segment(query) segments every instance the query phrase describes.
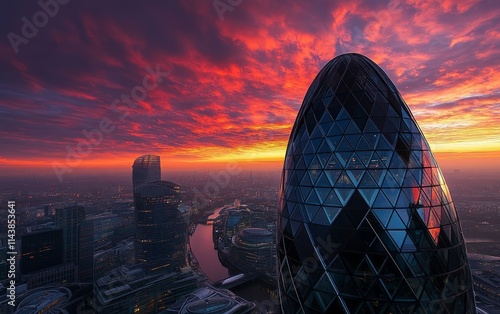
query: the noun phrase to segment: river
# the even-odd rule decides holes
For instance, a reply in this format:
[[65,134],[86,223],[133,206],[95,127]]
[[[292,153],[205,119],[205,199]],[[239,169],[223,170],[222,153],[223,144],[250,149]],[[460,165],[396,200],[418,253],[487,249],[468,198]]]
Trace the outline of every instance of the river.
[[[228,269],[222,266],[218,258],[217,250],[214,249],[212,238],[212,225],[198,224],[194,233],[190,238],[191,251],[196,258],[201,269],[209,279],[213,282],[219,281],[229,277],[229,273]],[[215,210],[213,215],[209,218],[214,218],[218,216],[221,209],[221,208]]]
[[[219,281],[228,278],[230,275],[228,269],[222,266],[218,258],[217,252],[214,248],[212,237],[212,225],[198,224],[194,232],[190,237],[191,252],[196,258],[200,268],[207,277],[213,282]],[[277,313],[275,308],[277,293],[276,288],[260,281],[255,280],[231,289],[237,295],[255,303],[258,309],[257,313]],[[221,208],[217,208],[209,218],[214,218],[218,216]]]

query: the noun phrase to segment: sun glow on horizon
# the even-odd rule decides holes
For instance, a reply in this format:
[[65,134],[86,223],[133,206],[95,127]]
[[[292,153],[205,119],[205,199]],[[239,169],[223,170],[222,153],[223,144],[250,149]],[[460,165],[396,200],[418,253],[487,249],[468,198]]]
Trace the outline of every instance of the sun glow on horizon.
[[[128,3],[122,3],[119,12],[112,4],[98,4],[101,10],[98,15],[90,4],[65,8],[65,18],[52,19],[50,25],[16,55],[5,40],[0,46],[6,53],[1,57],[4,80],[0,90],[2,149],[0,156],[1,170],[24,172],[32,168],[52,169],[53,163],[67,165],[67,146],[71,149],[87,139],[83,132],[98,128],[103,118],[110,119],[115,131],[104,134],[101,143],[78,161],[71,161],[71,169],[128,169],[136,157],[150,152],[160,155],[163,162],[181,169],[215,167],[228,162],[256,165],[282,163],[290,133],[304,96],[316,75],[327,62],[336,56],[348,52],[361,53],[376,62],[387,74],[399,90],[435,153],[441,156],[461,155],[474,157],[472,166],[483,167],[476,157],[486,152],[488,162],[500,157],[500,68],[498,48],[500,33],[496,27],[500,9],[496,2],[475,0],[462,4],[434,1],[409,1],[398,7],[397,13],[390,10],[391,1],[326,2],[322,6],[303,1],[290,6],[259,0],[243,3],[220,20],[213,10],[212,3],[202,1],[192,5],[179,5],[174,2],[141,4],[141,10]],[[156,87],[147,91],[147,97],[129,105],[121,99],[153,75],[146,68],[166,74]],[[3,26],[7,32],[19,28],[15,19],[6,19]],[[12,4],[12,16],[25,14],[24,6]],[[127,12],[136,12],[135,19],[130,19]],[[115,108],[111,105],[117,100],[122,100]],[[77,21],[68,27],[68,20]],[[311,17],[305,24],[304,15]],[[379,21],[376,16],[388,17]]]

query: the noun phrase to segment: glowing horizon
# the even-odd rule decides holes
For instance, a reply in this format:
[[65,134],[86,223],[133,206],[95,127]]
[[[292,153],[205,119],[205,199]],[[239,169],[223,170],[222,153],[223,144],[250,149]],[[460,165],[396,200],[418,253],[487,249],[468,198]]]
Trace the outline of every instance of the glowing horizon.
[[[358,52],[372,59],[390,76],[408,104],[442,167],[460,167],[457,155],[468,160],[462,166],[470,169],[479,160],[478,168],[491,163],[496,169],[500,155],[500,68],[498,19],[500,8],[495,2],[474,0],[458,4],[453,1],[390,1],[379,3],[358,0],[347,3],[297,3],[286,5],[263,1],[245,2],[222,13],[217,11],[210,2],[187,1],[156,6],[149,3],[138,5],[120,4],[120,11],[110,4],[103,4],[95,11],[96,3],[61,5],[58,12],[28,43],[19,45],[17,55],[7,37],[10,32],[21,34],[23,16],[31,18],[38,8],[12,4],[2,14],[4,39],[0,43],[4,56],[0,57],[0,67],[4,78],[0,83],[2,149],[0,159],[2,171],[23,173],[30,169],[51,169],[54,163],[67,166],[68,147],[74,150],[79,142],[99,139],[82,133],[101,128],[103,119],[109,122],[100,142],[92,147],[73,168],[111,168],[128,169],[137,156],[150,153],[161,155],[163,165],[185,170],[218,167],[232,161],[258,168],[271,168],[283,161],[289,134],[307,89],[322,66],[337,55],[348,52]],[[146,88],[147,96],[132,105],[126,105],[122,95],[131,95],[137,86]]]

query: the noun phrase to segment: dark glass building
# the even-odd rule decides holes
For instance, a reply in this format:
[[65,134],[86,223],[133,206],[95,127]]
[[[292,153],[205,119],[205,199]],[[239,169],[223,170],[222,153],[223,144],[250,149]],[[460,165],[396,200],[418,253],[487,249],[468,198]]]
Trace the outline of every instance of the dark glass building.
[[[242,206],[237,208],[229,208],[222,214],[218,217],[222,217],[220,223],[222,227],[222,236],[218,239],[214,239],[214,244],[216,240],[217,242],[216,247],[225,248],[229,248],[231,245],[233,236],[237,234],[239,231],[252,226],[252,212],[246,206]],[[219,227],[219,221],[217,221],[217,228],[214,228],[214,233]],[[215,221],[214,224],[215,227]]]
[[160,156],[154,155],[142,155],[135,160],[132,167],[133,169],[132,173],[133,189],[134,190],[143,184],[150,182],[157,181],[161,180]]
[[79,223],[79,238],[78,257],[79,255],[78,264],[78,278],[80,282],[92,283],[94,279],[93,273],[94,269],[94,227],[93,222],[89,221],[84,221]]
[[21,266],[21,273],[24,274],[63,264],[63,233],[62,229],[50,228],[46,228],[45,230],[29,232],[21,237],[21,258],[20,262]]
[[178,208],[180,201],[180,186],[174,183],[166,181],[156,181],[144,184],[136,189],[134,195],[135,211],[137,232],[136,239],[136,262],[141,263],[147,263],[152,268],[173,266],[178,267],[183,263],[183,258],[185,250],[185,243],[179,243],[178,230],[177,226],[178,218]]
[[61,228],[63,230],[64,254],[63,253],[64,262],[74,262],[78,260],[78,229],[80,222],[85,221],[85,212],[84,207],[80,206],[70,206],[72,207],[62,208],[56,209],[55,223],[57,227]]
[[423,135],[409,109],[396,88],[385,73],[368,58],[357,54],[345,54],[332,59],[319,73],[309,88],[297,117],[289,140],[282,179],[278,223],[278,279],[282,313],[476,313],[474,295],[462,230],[447,185]]
[[232,245],[230,249],[230,256],[233,262],[238,268],[246,273],[265,274],[271,270],[275,270],[276,257],[275,234],[266,229],[260,228],[247,228],[242,230],[232,238]]
[[57,227],[62,229],[63,237],[63,259],[64,263],[72,263],[77,266],[78,270],[77,281],[82,282],[93,282],[93,249],[94,231],[92,222],[86,221],[85,210],[83,206],[73,206],[65,208],[56,209],[55,224]]

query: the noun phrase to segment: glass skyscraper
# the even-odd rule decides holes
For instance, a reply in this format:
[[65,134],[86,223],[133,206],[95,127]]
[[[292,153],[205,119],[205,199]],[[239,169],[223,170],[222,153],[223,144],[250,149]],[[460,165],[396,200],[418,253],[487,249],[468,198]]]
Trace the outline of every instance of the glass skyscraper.
[[63,240],[63,230],[50,226],[52,227],[39,228],[42,230],[31,230],[21,237],[21,259],[20,257],[21,273],[24,274],[34,272],[47,268],[63,264],[63,255],[64,251]]
[[77,277],[79,282],[93,282],[93,244],[94,232],[92,222],[86,221],[85,210],[83,206],[71,206],[66,208],[56,209],[55,225],[62,229],[63,237],[63,259],[64,263],[72,263],[78,266],[78,275]]
[[230,256],[234,265],[245,272],[248,273],[264,274],[272,272],[276,263],[276,258],[275,238],[275,234],[267,229],[261,228],[246,228],[237,233],[232,239],[232,245],[230,249]]
[[132,173],[133,189],[134,190],[140,186],[148,182],[158,181],[161,180],[160,156],[154,155],[142,155],[135,160],[132,167],[133,169]]
[[134,193],[135,212],[137,233],[136,238],[136,262],[142,264],[146,263],[152,268],[159,268],[171,266],[174,268],[180,267],[184,261],[182,257],[185,251],[185,244],[183,239],[181,244],[177,235],[179,231],[177,227],[178,221],[178,208],[180,200],[180,186],[174,183],[166,181],[156,181],[144,184],[137,188]]
[[333,59],[321,70],[309,88],[297,117],[289,140],[281,184],[278,217],[278,280],[282,313],[475,313],[474,293],[462,230],[447,185],[424,137],[409,109],[396,88],[385,73],[368,58],[357,54],[344,54]]

